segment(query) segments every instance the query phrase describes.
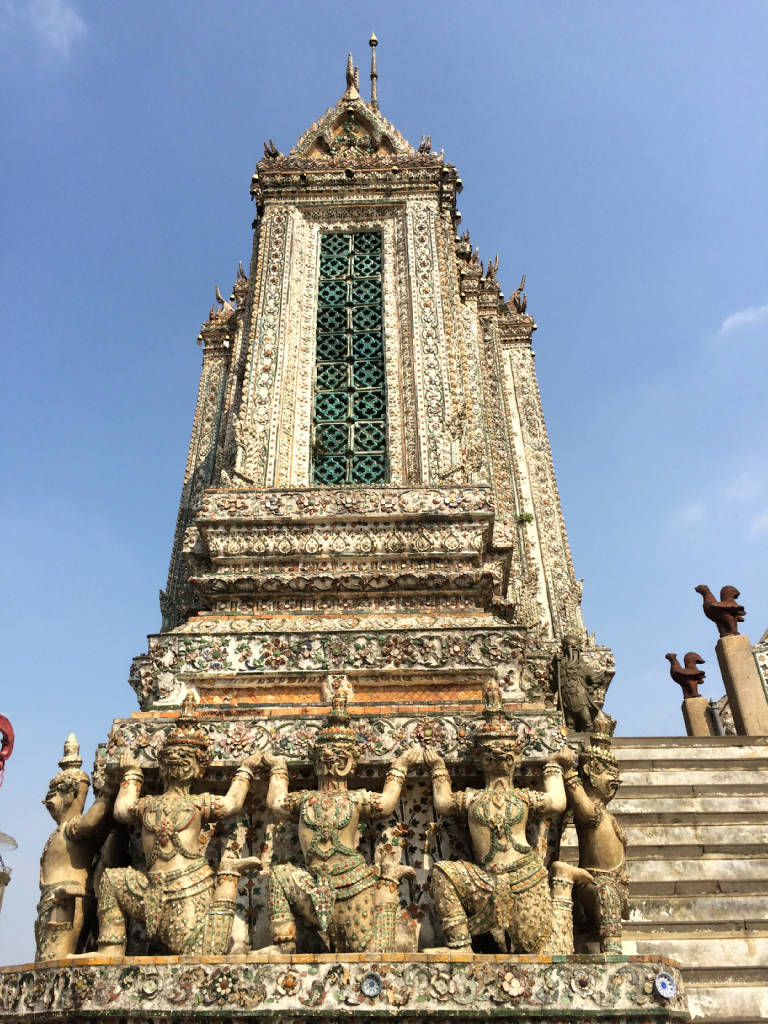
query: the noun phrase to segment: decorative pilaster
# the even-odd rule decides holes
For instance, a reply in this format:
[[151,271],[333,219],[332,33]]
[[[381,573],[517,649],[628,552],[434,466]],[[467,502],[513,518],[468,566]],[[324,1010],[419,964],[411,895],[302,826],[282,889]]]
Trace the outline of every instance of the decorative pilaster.
[[[194,420],[166,589],[160,592],[162,628],[166,632],[183,622],[198,603],[187,581],[188,574],[182,560],[182,548],[184,536],[197,511],[203,491],[214,483],[220,474],[217,458],[225,427],[223,420],[231,353],[240,325],[239,312],[231,303],[222,299],[217,287],[217,306],[211,307],[208,319],[202,326],[198,341],[203,347],[203,361]],[[240,267],[235,293],[242,301],[248,281]]]

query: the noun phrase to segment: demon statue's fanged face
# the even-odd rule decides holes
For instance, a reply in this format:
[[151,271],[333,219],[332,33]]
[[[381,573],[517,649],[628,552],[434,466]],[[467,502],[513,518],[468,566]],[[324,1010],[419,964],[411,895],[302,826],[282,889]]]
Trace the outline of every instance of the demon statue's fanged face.
[[357,752],[354,745],[346,741],[338,741],[316,744],[312,752],[313,762],[318,776],[325,775],[337,778],[343,778],[349,775],[357,765]]
[[478,761],[483,772],[512,774],[520,759],[521,751],[519,742],[512,738],[506,738],[490,739],[483,736],[477,745]]
[[591,789],[607,803],[614,797],[620,786],[619,768],[614,764],[607,763],[600,758],[590,757],[585,763],[582,770],[585,781]]
[[[79,775],[69,771],[65,771],[58,774],[50,781],[48,791],[42,802],[55,821],[59,822],[62,816],[77,798],[83,783]],[[85,798],[85,793],[83,793],[83,802]],[[87,792],[87,782],[85,788]]]
[[202,776],[207,760],[203,751],[199,750],[196,746],[180,744],[167,744],[158,752],[158,762],[161,776],[166,783],[181,783],[194,781]]

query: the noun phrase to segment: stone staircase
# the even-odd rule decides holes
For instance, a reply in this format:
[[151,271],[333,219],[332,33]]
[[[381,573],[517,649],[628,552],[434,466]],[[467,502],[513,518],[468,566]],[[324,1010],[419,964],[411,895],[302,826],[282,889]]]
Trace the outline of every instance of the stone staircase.
[[[693,1021],[749,1023],[768,1020],[768,737],[737,737],[711,738],[618,738],[613,742],[622,772],[622,786],[611,807],[628,834],[628,864],[631,881],[631,917],[624,927],[624,953],[660,954],[678,959],[682,967]],[[575,862],[578,846],[572,825],[565,832],[561,856]]]

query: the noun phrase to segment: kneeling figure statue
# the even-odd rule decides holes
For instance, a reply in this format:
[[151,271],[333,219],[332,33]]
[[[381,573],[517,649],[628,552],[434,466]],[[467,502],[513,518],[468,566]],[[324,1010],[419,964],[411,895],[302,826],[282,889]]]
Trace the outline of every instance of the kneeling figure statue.
[[617,760],[612,748],[612,735],[616,722],[601,711],[595,720],[589,751],[579,773],[572,764],[565,774],[569,802],[578,839],[580,868],[585,869],[585,876],[575,882],[573,892],[575,898],[583,907],[590,922],[598,931],[601,953],[622,953],[622,918],[628,917],[629,880],[626,868],[626,835],[614,816],[605,808],[617,791],[620,783]]
[[83,771],[78,742],[74,734],[70,734],[65,744],[59,772],[51,781],[43,803],[57,824],[57,828],[48,839],[41,858],[40,875],[41,896],[35,928],[36,944],[36,962],[75,955],[87,917],[86,906],[93,903],[92,866],[94,855],[106,836],[111,820],[111,806],[114,795],[106,778],[99,780],[94,776],[95,801],[88,811],[83,811],[90,780]]
[[127,916],[144,922],[149,940],[158,940],[170,954],[227,953],[230,942],[239,873],[261,863],[253,858],[222,860],[216,875],[199,848],[203,823],[234,815],[242,809],[261,754],[247,759],[238,769],[226,795],[220,796],[211,793],[191,794],[190,785],[201,776],[209,761],[208,742],[187,708],[183,709],[157,756],[164,787],[162,794],[140,797],[144,774],[129,753],[121,758],[122,782],[113,810],[116,821],[140,824],[146,872],[133,867],[105,869],[99,889],[99,954],[110,956],[125,956]]
[[529,815],[561,814],[567,808],[560,760],[571,765],[573,753],[566,747],[544,766],[544,792],[516,788],[513,775],[522,750],[522,741],[505,717],[498,688],[492,685],[485,693],[484,725],[476,730],[473,738],[479,764],[485,778],[485,788],[454,793],[444,760],[428,747],[423,758],[432,771],[434,806],[439,815],[467,817],[476,863],[460,860],[435,862],[431,883],[432,898],[449,948],[470,951],[472,937],[488,933],[502,952],[521,953],[566,954],[573,951],[571,888],[574,880],[587,872],[560,862],[553,863],[553,885],[550,891],[548,872],[538,852],[528,844],[525,833]]
[[397,887],[401,878],[413,873],[410,868],[399,865],[398,848],[389,842],[377,851],[376,866],[368,864],[359,851],[360,823],[388,817],[395,810],[409,767],[423,760],[420,748],[409,749],[391,764],[382,793],[359,789],[348,791],[347,778],[357,764],[356,735],[351,727],[344,693],[334,694],[332,710],[318,734],[311,753],[318,781],[318,790],[288,792],[288,772],[284,758],[266,753],[263,760],[272,769],[266,804],[277,818],[298,820],[298,836],[307,869],[288,864],[273,865],[269,882],[270,927],[275,951],[288,954],[296,951],[296,915],[317,928],[322,941],[332,952],[393,951],[407,947],[416,948],[416,935],[404,925],[398,934],[398,904]]

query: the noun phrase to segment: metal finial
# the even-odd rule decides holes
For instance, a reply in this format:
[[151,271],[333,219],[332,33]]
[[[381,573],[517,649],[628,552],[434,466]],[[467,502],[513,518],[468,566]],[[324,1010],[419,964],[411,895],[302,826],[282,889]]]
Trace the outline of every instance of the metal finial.
[[378,76],[376,58],[376,49],[378,42],[376,35],[372,32],[369,42],[371,49],[371,70],[370,74],[371,82],[371,108],[377,112],[379,107],[377,92],[377,82]]

